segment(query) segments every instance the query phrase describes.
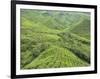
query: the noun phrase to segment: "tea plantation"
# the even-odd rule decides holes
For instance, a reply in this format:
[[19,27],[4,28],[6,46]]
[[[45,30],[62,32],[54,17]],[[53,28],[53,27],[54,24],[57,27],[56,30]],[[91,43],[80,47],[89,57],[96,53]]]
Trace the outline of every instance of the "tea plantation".
[[91,64],[90,59],[90,37],[90,14],[88,13],[81,12],[61,11],[57,11],[41,10],[23,9],[21,9],[21,48],[21,69],[37,69],[42,68],[55,68],[74,67],[81,67],[88,66]]

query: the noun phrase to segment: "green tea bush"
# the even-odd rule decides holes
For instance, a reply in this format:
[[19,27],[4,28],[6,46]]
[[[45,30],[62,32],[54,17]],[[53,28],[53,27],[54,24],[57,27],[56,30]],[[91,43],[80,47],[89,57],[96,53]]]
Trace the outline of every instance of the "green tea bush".
[[28,69],[49,68],[53,68],[72,67],[77,67],[88,66],[91,64],[90,61],[90,41],[90,18],[89,13],[78,12],[64,11],[55,11],[41,10],[21,9],[21,36],[20,40],[21,38],[20,44],[21,42],[21,69]]

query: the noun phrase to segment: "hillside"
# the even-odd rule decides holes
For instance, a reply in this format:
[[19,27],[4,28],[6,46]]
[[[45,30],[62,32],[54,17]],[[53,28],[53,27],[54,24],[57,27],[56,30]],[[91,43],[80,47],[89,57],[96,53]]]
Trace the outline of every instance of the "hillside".
[[46,68],[50,68],[69,67],[78,67],[89,66],[90,64],[90,18],[89,13],[79,12],[58,11],[40,10],[24,9],[21,9],[21,69],[31,69]]

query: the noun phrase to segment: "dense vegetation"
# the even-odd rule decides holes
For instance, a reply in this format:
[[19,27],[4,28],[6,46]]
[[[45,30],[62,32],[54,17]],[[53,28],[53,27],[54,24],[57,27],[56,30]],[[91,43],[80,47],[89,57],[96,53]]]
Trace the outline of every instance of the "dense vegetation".
[[89,66],[91,62],[90,61],[90,15],[89,13],[79,12],[58,11],[39,10],[25,9],[21,9],[21,69],[31,69],[36,68],[34,69],[41,68],[51,68],[70,67],[76,67]]

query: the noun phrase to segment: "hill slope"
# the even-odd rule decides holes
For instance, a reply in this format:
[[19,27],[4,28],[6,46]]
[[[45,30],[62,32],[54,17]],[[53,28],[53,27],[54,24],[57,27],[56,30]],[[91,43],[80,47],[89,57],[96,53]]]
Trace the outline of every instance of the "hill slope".
[[26,70],[28,67],[29,69],[32,68],[51,68],[56,67],[54,68],[63,67],[71,67],[84,66],[88,66],[88,63],[85,62],[80,59],[71,52],[68,50],[57,46],[53,46],[51,47],[45,51],[34,60],[29,64],[25,66]]
[[90,18],[89,13],[77,12],[58,11],[34,10],[21,9],[21,69],[25,69],[40,68],[48,68],[67,67],[76,67],[89,66],[90,64]]

